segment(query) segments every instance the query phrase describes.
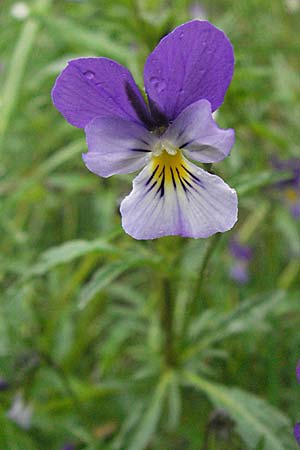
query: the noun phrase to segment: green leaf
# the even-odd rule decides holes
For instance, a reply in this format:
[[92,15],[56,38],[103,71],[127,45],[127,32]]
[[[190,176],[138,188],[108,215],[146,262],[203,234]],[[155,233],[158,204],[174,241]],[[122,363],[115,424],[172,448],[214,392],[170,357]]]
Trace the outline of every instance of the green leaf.
[[109,285],[124,272],[131,268],[139,266],[141,262],[136,258],[131,259],[115,261],[102,267],[96,271],[92,278],[89,282],[84,285],[79,295],[78,306],[81,309],[85,308],[87,305],[98,293]]
[[82,24],[75,22],[66,18],[56,17],[55,20],[49,19],[45,17],[43,20],[55,38],[72,46],[73,47],[86,48],[86,50],[95,52],[95,55],[103,55],[117,60],[126,65],[130,55],[129,49],[115,41],[99,29],[93,31],[89,28],[82,26]]
[[196,344],[188,348],[185,353],[185,358],[187,359],[208,347],[221,341],[230,336],[251,330],[255,327],[257,329],[265,324],[264,322],[267,315],[275,310],[277,305],[279,305],[284,297],[285,292],[280,290],[268,294],[258,295],[240,303],[234,310],[227,314],[221,313],[214,309],[206,310],[200,318],[193,321],[188,331],[190,339],[197,340]]
[[0,119],[0,144],[7,129],[17,101],[27,61],[37,35],[38,27],[38,23],[32,19],[28,19],[23,26],[21,30],[20,35],[12,55],[9,69],[7,77],[3,85],[1,106]]
[[168,387],[168,412],[169,410],[168,419],[168,426],[170,430],[174,430],[179,424],[180,420],[182,406],[179,380],[177,375],[174,371],[170,380]]
[[44,274],[58,265],[68,263],[80,257],[93,252],[100,252],[106,254],[111,254],[118,253],[117,249],[100,238],[96,240],[92,241],[79,240],[69,241],[60,245],[49,249],[41,255],[37,264],[33,266],[26,276],[38,275],[42,275]]
[[37,450],[35,444],[28,435],[28,431],[22,430],[5,416],[4,412],[0,411],[0,446],[1,450]]
[[161,379],[155,391],[148,408],[143,416],[136,432],[133,436],[128,447],[131,450],[142,450],[146,448],[151,438],[155,432],[162,412],[165,394],[166,394],[166,389],[170,379],[170,373],[166,372]]
[[286,173],[280,173],[269,170],[270,171],[266,170],[261,172],[255,173],[247,173],[245,174],[237,180],[232,179],[231,183],[236,186],[236,189],[239,196],[243,196],[250,193],[260,188],[268,186],[274,183],[288,179],[290,175]]
[[292,431],[292,425],[285,415],[262,399],[252,394],[236,388],[230,388],[217,384],[211,382],[193,373],[186,372],[184,375],[186,382],[207,395],[215,406],[227,410],[230,415],[235,422],[237,431],[245,442],[249,450],[254,449],[259,445],[261,439],[264,438],[265,450],[291,450],[295,448],[293,440],[291,437]]

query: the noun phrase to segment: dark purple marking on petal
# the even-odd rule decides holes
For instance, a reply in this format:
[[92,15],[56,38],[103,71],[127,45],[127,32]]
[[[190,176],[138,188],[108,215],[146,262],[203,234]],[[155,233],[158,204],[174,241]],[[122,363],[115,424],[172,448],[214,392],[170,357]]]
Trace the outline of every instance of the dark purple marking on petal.
[[200,186],[204,188],[203,184],[200,179],[196,176],[190,171],[182,164],[181,163],[182,168],[191,176],[195,183],[196,183]]
[[151,114],[156,125],[157,126],[168,126],[169,122],[169,121],[168,117],[164,114],[156,103],[149,97],[148,98],[148,102],[151,113]]
[[171,166],[170,169],[172,179],[172,183],[175,190],[177,189],[177,187],[174,175],[173,169]]
[[161,173],[160,172],[159,178],[160,178],[162,174],[162,178],[161,183],[158,189],[156,194],[159,194],[160,192],[160,197],[162,197],[164,196],[165,188],[165,166],[164,166]]
[[146,91],[149,99],[149,103],[153,116],[158,112],[162,117],[166,117],[172,122],[187,106],[201,99],[206,99],[211,103],[212,111],[216,110],[222,103],[233,74],[234,58],[232,45],[223,32],[206,21],[193,20],[178,27],[163,39],[148,57],[145,65],[144,76]]
[[125,88],[127,95],[128,99],[136,113],[141,122],[145,124],[148,129],[153,129],[154,127],[154,123],[150,115],[148,110],[145,107],[145,103],[139,91],[137,92],[132,85],[128,82],[125,83]]
[[150,150],[142,149],[134,148],[130,148],[131,151],[138,152],[150,152]]
[[180,182],[183,189],[184,189],[185,193],[187,192],[187,188],[184,183],[183,179],[182,179],[179,171],[177,167],[176,168],[177,175],[178,177]]
[[158,169],[159,169],[159,165],[158,164],[147,181],[146,184],[147,185],[149,184],[155,175]]

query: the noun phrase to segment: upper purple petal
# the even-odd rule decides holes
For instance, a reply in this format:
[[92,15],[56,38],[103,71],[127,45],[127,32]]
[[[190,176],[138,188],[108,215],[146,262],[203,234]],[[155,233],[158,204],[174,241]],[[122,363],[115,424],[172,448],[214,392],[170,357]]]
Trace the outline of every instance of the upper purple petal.
[[194,20],[178,27],[163,39],[149,56],[146,62],[144,73],[144,80],[150,106],[154,115],[158,112],[172,121],[184,109],[189,105],[201,99],[207,99],[211,104],[213,112],[223,103],[224,96],[232,78],[234,65],[234,58],[232,45],[223,32],[206,21]]
[[68,122],[77,127],[84,128],[90,121],[96,117],[106,117],[110,116],[119,117],[139,123],[149,124],[151,119],[149,112],[142,96],[130,72],[126,68],[112,60],[105,58],[81,58],[69,61],[68,66],[65,68],[57,79],[52,92],[52,97],[54,105],[62,114]]

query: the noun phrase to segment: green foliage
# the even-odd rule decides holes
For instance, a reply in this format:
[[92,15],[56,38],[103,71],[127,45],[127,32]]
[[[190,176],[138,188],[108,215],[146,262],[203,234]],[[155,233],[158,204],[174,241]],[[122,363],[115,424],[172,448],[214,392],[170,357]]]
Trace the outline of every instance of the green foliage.
[[286,418],[274,408],[269,405],[263,400],[253,395],[239,389],[229,388],[209,382],[191,373],[186,373],[186,381],[206,393],[217,407],[225,408],[230,414],[236,423],[237,431],[240,433],[249,449],[256,449],[260,441],[263,437],[264,441],[264,450],[286,450],[294,448],[294,442],[291,438],[290,430],[292,425]]
[[[235,76],[217,119],[221,127],[236,129],[236,143],[230,157],[212,168],[239,192],[239,222],[233,231],[203,241],[171,237],[152,242],[136,242],[121,230],[118,203],[130,190],[132,176],[123,176],[101,179],[87,172],[81,160],[81,153],[87,150],[83,132],[68,125],[51,104],[50,94],[55,78],[70,58],[89,55],[110,57],[126,65],[131,71],[142,89],[142,71],[146,56],[162,37],[178,24],[190,19],[193,2],[186,0],[156,0],[78,1],[32,0],[25,2],[29,16],[16,18],[13,8],[15,0],[6,0],[1,4],[0,27],[0,227],[2,235],[0,259],[0,381],[7,380],[10,388],[0,391],[0,450],[57,450],[73,442],[78,450],[288,450],[294,448],[291,423],[300,420],[299,389],[294,373],[299,354],[300,234],[299,222],[290,213],[284,191],[274,189],[274,183],[287,179],[288,173],[274,171],[270,162],[273,155],[286,159],[299,155],[300,130],[299,73],[299,11],[292,11],[284,0],[206,1],[201,2],[209,20],[226,31],[234,45],[236,58]],[[235,261],[229,251],[229,242],[234,236],[254,250],[249,267],[250,282],[240,286],[229,276]],[[31,427],[24,429],[7,416],[18,394],[32,410]],[[228,419],[226,424],[215,421],[221,409]]]

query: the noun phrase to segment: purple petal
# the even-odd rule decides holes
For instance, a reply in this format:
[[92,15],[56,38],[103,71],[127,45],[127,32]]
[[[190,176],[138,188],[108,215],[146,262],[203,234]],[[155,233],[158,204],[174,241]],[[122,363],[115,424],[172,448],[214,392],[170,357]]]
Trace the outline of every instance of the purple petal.
[[221,178],[206,172],[188,161],[179,154],[172,156],[165,154],[164,157],[154,157],[150,164],[134,179],[132,192],[121,203],[122,224],[125,231],[136,239],[153,239],[169,235],[178,235],[196,238],[206,238],[217,232],[223,232],[232,228],[237,219],[237,199],[236,192],[223,182]]
[[294,435],[296,440],[299,446],[300,444],[300,423],[297,423],[294,427]]
[[68,66],[65,68],[57,79],[52,92],[52,99],[55,106],[62,114],[68,122],[77,127],[82,128],[86,126],[90,121],[96,117],[101,117],[114,116],[132,120],[138,123],[150,124],[150,116],[142,96],[130,72],[123,66],[113,61],[106,58],[81,58],[69,61]]
[[194,20],[178,27],[163,39],[149,56],[146,62],[144,73],[145,85],[150,105],[153,111],[158,110],[170,120],[175,119],[181,111],[191,104],[201,99],[206,99],[212,104],[212,111],[216,110],[222,103],[233,74],[234,58],[232,45],[224,33],[206,21]]
[[164,139],[170,140],[175,143],[180,149],[184,150],[185,155],[194,160],[205,163],[217,162],[227,157],[234,143],[234,130],[230,129],[224,130],[219,128],[212,117],[211,106],[208,101],[203,99],[192,104],[179,114],[179,115],[169,127],[163,136]]
[[296,374],[298,382],[300,383],[300,359],[297,364],[296,370]]
[[88,147],[88,152],[83,155],[83,160],[90,171],[100,176],[107,177],[119,173],[129,173],[141,168],[148,163],[151,153],[151,146],[153,142],[157,138],[142,126],[136,123],[119,118],[96,118],[85,127]]

